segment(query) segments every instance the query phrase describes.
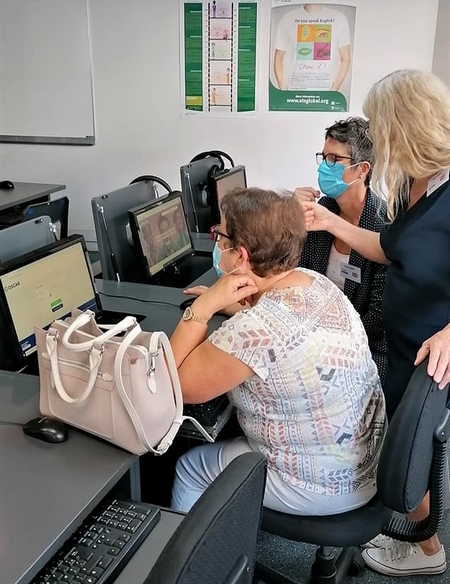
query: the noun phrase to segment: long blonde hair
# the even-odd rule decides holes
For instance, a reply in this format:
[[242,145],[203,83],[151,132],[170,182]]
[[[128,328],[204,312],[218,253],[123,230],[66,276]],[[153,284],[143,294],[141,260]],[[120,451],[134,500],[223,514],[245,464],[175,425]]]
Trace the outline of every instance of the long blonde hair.
[[364,101],[363,108],[364,114],[368,117],[374,145],[374,163],[372,183],[375,191],[381,193],[384,181],[388,190],[388,220],[393,221],[398,211],[409,199],[409,179],[425,178],[450,167],[450,89],[436,76],[430,73],[412,69],[397,70],[386,76],[373,85]]

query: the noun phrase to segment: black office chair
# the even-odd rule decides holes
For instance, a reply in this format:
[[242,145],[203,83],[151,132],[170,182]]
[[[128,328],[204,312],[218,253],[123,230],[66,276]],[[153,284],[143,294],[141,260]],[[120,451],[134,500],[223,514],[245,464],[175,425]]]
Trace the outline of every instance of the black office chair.
[[24,209],[22,216],[24,220],[27,220],[42,216],[50,216],[52,222],[55,226],[56,230],[56,235],[58,239],[62,239],[68,237],[69,198],[65,196],[54,200],[30,205]]
[[[427,360],[415,370],[402,400],[391,421],[381,455],[377,476],[378,493],[367,505],[353,511],[331,516],[298,516],[281,513],[267,509],[263,511],[262,530],[289,540],[319,545],[310,578],[311,584],[340,584],[348,574],[357,576],[364,566],[358,546],[368,541],[380,533],[403,541],[418,542],[429,538],[437,532],[444,514],[444,475],[447,441],[450,429],[450,412],[446,407],[448,396],[448,386],[441,391],[426,372]],[[267,584],[296,584],[293,580],[258,561],[255,574]],[[404,514],[414,511],[428,490],[430,494],[430,513],[428,518],[419,522],[409,522],[404,518],[393,515],[393,511]],[[333,547],[344,548],[337,559]]]
[[166,546],[144,584],[251,584],[256,556],[256,547],[265,485],[266,467],[265,457],[257,453],[246,453],[233,460],[205,492],[187,515]]

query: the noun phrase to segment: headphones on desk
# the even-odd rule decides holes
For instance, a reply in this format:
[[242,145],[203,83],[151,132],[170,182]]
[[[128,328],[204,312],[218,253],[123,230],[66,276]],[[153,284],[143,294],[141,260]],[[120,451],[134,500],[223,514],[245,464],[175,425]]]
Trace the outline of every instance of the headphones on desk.
[[[173,191],[170,185],[165,181],[159,177],[154,175],[142,175],[132,180],[129,184],[131,185],[140,182],[151,182],[156,183],[164,187],[168,192],[168,193],[172,193]],[[157,199],[160,196],[155,185],[154,184],[155,195]]]
[[219,164],[212,165],[209,171],[206,183],[199,185],[202,191],[201,198],[201,205],[204,207],[209,207],[212,203],[210,195],[210,187],[211,179],[225,173],[229,170],[226,166],[225,158],[230,164],[232,169],[235,165],[234,161],[230,155],[220,150],[212,150],[208,151],[205,151],[198,154],[191,159],[190,164],[207,158],[218,158]]

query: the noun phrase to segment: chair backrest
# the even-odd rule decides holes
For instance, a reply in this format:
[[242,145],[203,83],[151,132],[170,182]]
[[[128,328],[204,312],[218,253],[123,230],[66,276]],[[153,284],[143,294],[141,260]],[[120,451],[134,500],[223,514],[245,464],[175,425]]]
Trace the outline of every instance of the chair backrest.
[[43,216],[50,216],[51,219],[56,228],[58,239],[66,238],[68,235],[69,205],[69,198],[65,196],[60,198],[40,203],[32,204],[25,208],[23,212],[23,216],[24,220],[28,220]]
[[257,453],[246,453],[233,460],[205,492],[187,515],[164,549],[144,584],[251,584],[253,576],[256,557],[256,547],[261,515],[265,484],[266,466],[265,458]]
[[443,390],[439,390],[438,386],[427,373],[428,359],[416,368],[403,397],[390,423],[380,460],[377,477],[379,495],[384,504],[391,509],[400,513],[407,513],[415,510],[428,491],[430,492],[430,517],[435,513],[442,517],[444,506],[444,476],[447,440],[450,427],[450,413],[446,406],[448,399],[448,384]]

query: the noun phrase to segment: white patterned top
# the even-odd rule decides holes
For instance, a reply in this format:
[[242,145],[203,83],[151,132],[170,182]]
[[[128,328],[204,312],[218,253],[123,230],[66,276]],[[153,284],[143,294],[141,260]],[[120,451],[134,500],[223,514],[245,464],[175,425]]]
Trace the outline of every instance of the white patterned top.
[[376,366],[371,357],[366,334],[358,314],[343,293],[325,276],[306,269],[301,270],[315,279],[308,288],[297,287],[274,289],[264,294],[254,307],[238,313],[227,321],[209,337],[211,343],[245,363],[254,371],[254,375],[228,394],[238,411],[238,420],[252,447],[265,455],[269,465],[286,482],[313,493],[331,496],[348,494],[375,484],[376,468],[386,427],[384,399]]

